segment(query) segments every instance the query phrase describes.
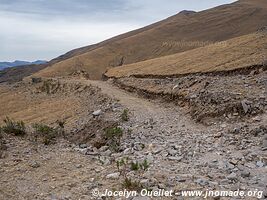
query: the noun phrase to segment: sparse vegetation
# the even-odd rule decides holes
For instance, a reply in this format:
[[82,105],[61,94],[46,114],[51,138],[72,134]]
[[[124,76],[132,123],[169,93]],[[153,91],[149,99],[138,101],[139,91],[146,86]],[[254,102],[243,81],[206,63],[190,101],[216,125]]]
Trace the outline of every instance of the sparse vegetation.
[[119,127],[111,127],[113,128],[108,128],[105,130],[106,136],[108,139],[115,138],[113,137],[120,139],[123,133],[123,130]]
[[109,144],[110,149],[116,152],[120,151],[119,150],[120,143],[122,135],[123,135],[123,131],[120,127],[116,126],[114,127],[112,127],[105,129],[105,138],[107,141],[108,146]]
[[26,130],[25,123],[22,121],[15,121],[11,119],[8,117],[7,116],[4,120],[5,125],[1,128],[3,132],[7,133],[8,134],[14,134],[16,136],[22,136],[26,134]]
[[55,139],[58,133],[57,129],[54,128],[43,124],[35,124],[32,126],[34,129],[35,136],[37,141],[39,136],[40,137],[42,138],[42,142],[46,145],[48,145],[54,142]]
[[117,161],[117,168],[121,175],[125,176],[126,174],[128,159],[129,158],[123,159],[122,157],[122,159]]
[[133,180],[130,178],[128,178],[126,177],[123,182],[122,184],[123,188],[130,190],[137,191],[141,190],[142,188],[142,186],[139,181]]
[[[122,158],[122,159],[117,161],[117,168],[120,173],[120,175],[124,177],[124,179],[122,183],[122,187],[126,189],[139,191],[142,187],[142,185],[139,180],[141,179],[141,174],[146,170],[149,168],[149,164],[147,160],[146,159],[141,163],[137,162],[139,161],[129,163],[128,160],[128,158]],[[135,171],[136,173],[135,175],[137,176],[135,180],[132,179],[127,176],[127,172],[129,172],[130,171]]]
[[141,163],[135,162],[131,162],[131,166],[130,169],[134,171],[139,171],[140,169],[145,171],[149,168],[149,164],[147,160],[146,159]]
[[[127,172],[129,164],[128,162],[128,158],[123,158],[117,161],[117,168],[120,173],[120,175],[124,177],[124,179],[122,183],[122,187],[126,189],[133,190],[140,190],[142,188],[140,182],[141,181],[132,180],[132,179],[127,177]],[[132,161],[130,169],[133,170],[134,167],[136,170],[136,172],[139,168],[139,164],[135,165],[137,163],[133,163]],[[138,168],[135,168],[136,167]]]
[[149,163],[148,163],[147,159],[145,159],[142,164],[143,165],[141,165],[144,171],[146,171],[149,167]]
[[128,109],[124,109],[121,115],[121,120],[125,122],[128,121],[129,121],[129,110]]
[[140,168],[140,166],[138,162],[131,162],[131,170],[136,171],[138,171]]
[[121,175],[127,174],[125,172],[128,170],[136,171],[140,171],[139,172],[143,170],[144,171],[145,171],[149,168],[149,164],[147,160],[146,159],[141,163],[137,162],[139,161],[134,162],[132,161],[129,165],[128,158],[122,158],[122,159],[117,161],[117,168]]
[[42,142],[46,145],[48,145],[54,143],[57,136],[62,135],[60,136],[64,136],[65,131],[64,130],[65,121],[58,120],[56,121],[57,127],[53,127],[43,124],[39,124],[37,123],[32,125],[32,126],[34,130],[35,139],[37,142],[38,138],[42,138]]

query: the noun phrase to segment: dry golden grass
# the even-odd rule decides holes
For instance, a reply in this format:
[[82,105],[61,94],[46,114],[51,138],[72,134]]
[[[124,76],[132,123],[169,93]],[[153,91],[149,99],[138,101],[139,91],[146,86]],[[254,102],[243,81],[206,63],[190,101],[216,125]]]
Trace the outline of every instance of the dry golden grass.
[[13,119],[18,120],[22,120],[27,123],[33,123],[40,122],[48,124],[53,123],[57,120],[67,119],[72,122],[76,117],[75,112],[79,107],[79,103],[76,99],[71,97],[59,98],[60,97],[55,98],[48,96],[40,96],[40,98],[32,98],[25,90],[21,89],[14,89],[4,85],[0,85],[0,96],[1,94],[0,102],[1,107],[0,118],[0,125],[3,124],[3,119],[7,116]]
[[149,75],[161,75],[166,76],[202,72],[208,72],[230,70],[251,66],[251,65],[262,64],[267,58],[267,33],[255,33],[225,41],[221,44],[215,44],[199,48],[185,52],[172,55],[149,60],[142,62],[132,64],[114,68],[109,70],[106,74],[109,77],[124,77],[134,75],[140,75],[144,76]]
[[105,72],[109,69],[117,66],[130,64],[146,60],[188,51],[200,47],[197,45],[163,45],[166,43],[170,44],[183,41],[189,42],[193,41],[202,42],[209,42],[222,41],[248,34],[255,32],[260,28],[267,25],[267,0],[242,0],[232,4],[222,6],[189,15],[179,14],[162,21],[139,30],[124,34],[98,44],[87,47],[74,50],[63,56],[54,60],[56,63],[49,67],[35,74],[35,76],[53,77],[69,75],[79,70],[87,71],[91,79],[100,79]]

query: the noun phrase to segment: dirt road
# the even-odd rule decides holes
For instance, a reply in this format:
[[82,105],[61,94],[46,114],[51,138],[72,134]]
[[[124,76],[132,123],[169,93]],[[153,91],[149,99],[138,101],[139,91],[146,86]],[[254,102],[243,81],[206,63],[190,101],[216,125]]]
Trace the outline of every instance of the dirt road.
[[[108,82],[83,80],[84,79],[61,79],[60,81],[67,83],[79,82],[85,85],[92,85],[100,88],[102,93],[116,99],[126,108],[130,111],[129,121],[120,124],[124,131],[120,146],[120,152],[113,153],[104,148],[96,150],[92,155],[92,147],[82,148],[64,141],[60,141],[54,146],[38,145],[38,152],[33,149],[31,142],[24,140],[10,138],[7,142],[8,146],[9,156],[0,162],[0,199],[50,199],[85,199],[95,199],[91,193],[96,187],[100,192],[106,189],[123,189],[124,176],[116,177],[118,170],[114,161],[127,158],[131,161],[141,163],[146,159],[149,164],[148,170],[142,173],[133,170],[127,173],[127,177],[142,183],[144,188],[173,190],[178,191],[196,189],[206,191],[206,189],[215,190],[232,190],[236,189],[266,191],[267,172],[263,162],[267,156],[262,147],[262,137],[265,130],[263,126],[265,116],[259,116],[256,121],[252,121],[248,126],[246,121],[233,124],[222,122],[207,126],[194,122],[184,110],[171,104],[166,104],[141,98],[136,95],[122,90]],[[178,199],[174,197],[165,199]],[[191,199],[203,199],[197,197]],[[111,179],[106,177],[115,177]]]

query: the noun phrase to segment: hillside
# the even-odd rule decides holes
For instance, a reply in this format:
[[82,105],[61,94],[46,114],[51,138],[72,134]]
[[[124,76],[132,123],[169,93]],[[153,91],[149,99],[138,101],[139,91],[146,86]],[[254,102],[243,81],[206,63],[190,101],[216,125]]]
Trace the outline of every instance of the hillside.
[[218,41],[222,41],[252,33],[267,25],[267,2],[264,0],[242,0],[231,4],[225,5],[197,13],[191,12],[182,12],[165,20],[141,29],[124,34],[98,44],[74,50],[52,61],[48,67],[34,75],[39,76],[50,77],[59,76],[70,75],[79,70],[85,70],[91,79],[100,79],[105,71],[113,67],[134,63],[163,56],[179,53],[196,48]]
[[9,83],[13,83],[24,80],[23,79],[23,78],[31,75],[47,67],[47,64],[36,64],[32,65],[27,65],[14,67],[6,68],[0,71],[0,83],[8,82]]
[[255,33],[231,39],[221,43],[214,44],[184,52],[154,59],[123,66],[110,69],[105,75],[109,77],[125,77],[133,75],[138,76],[174,76],[193,73],[219,71],[232,70],[240,68],[264,64],[267,60],[267,33]]

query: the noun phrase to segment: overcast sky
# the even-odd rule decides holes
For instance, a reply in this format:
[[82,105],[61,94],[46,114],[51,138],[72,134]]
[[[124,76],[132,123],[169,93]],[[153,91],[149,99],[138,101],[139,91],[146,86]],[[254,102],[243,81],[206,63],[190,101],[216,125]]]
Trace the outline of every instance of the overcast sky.
[[171,16],[183,10],[193,10],[198,11],[224,4],[234,2],[234,0],[152,0],[0,0],[0,45],[0,61],[26,60],[31,61],[39,59],[44,59],[49,60],[75,48],[99,42],[121,33],[136,29]]

